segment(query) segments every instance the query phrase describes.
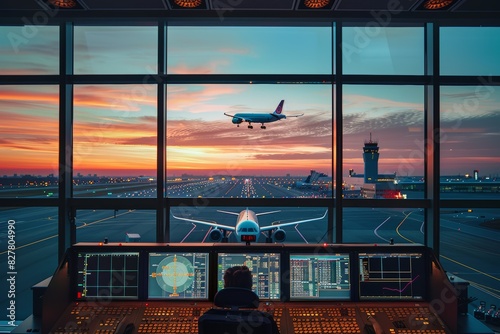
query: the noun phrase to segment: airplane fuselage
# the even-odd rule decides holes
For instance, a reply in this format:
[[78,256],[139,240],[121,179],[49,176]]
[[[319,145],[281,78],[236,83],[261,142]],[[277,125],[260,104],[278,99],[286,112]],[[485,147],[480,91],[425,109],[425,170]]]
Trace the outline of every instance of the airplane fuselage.
[[234,115],[232,119],[232,123],[235,124],[240,124],[244,122],[257,123],[268,123],[277,121],[286,118],[286,115],[273,113],[239,113]]
[[247,240],[242,240],[242,236],[255,236],[255,240],[257,240],[259,235],[260,229],[257,216],[252,210],[247,209],[240,212],[237,219],[235,231],[235,234],[238,242],[244,242]]

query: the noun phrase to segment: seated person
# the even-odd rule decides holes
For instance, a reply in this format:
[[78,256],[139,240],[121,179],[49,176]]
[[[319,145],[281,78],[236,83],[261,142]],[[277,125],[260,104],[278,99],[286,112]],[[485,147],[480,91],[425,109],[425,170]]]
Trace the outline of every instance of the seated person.
[[[247,266],[234,266],[226,270],[223,277],[224,281],[224,288],[235,287],[247,289],[252,290],[253,281],[252,280],[252,274]],[[279,330],[271,314],[265,313],[268,317],[272,324],[272,330],[273,334],[279,334]]]
[[235,267],[228,268],[225,273],[223,278],[224,280],[224,288],[231,287],[236,287],[243,288],[251,290],[253,282],[252,279],[252,274],[247,266],[233,266]]

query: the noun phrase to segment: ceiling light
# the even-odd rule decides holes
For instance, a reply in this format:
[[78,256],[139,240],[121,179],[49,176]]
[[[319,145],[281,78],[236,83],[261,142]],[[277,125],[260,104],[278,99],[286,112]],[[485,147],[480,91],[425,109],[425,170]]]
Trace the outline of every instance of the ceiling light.
[[441,9],[450,5],[453,1],[454,0],[427,0],[423,5],[425,9],[430,9],[432,10],[437,9]]
[[305,0],[304,3],[305,6],[309,8],[314,8],[314,9],[326,7],[330,2],[330,0]]
[[174,0],[174,3],[178,6],[186,8],[194,8],[198,7],[202,4],[202,0]]
[[60,8],[73,8],[77,6],[77,4],[76,0],[49,0],[49,3],[54,6]]

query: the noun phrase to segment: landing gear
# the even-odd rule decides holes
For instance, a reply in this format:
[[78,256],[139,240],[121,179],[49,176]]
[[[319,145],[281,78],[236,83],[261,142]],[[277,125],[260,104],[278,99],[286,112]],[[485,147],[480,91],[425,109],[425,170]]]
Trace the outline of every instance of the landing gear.
[[253,127],[250,123],[248,126],[249,129],[253,129]]
[[266,129],[266,125],[265,127],[262,123],[261,128],[262,129]]

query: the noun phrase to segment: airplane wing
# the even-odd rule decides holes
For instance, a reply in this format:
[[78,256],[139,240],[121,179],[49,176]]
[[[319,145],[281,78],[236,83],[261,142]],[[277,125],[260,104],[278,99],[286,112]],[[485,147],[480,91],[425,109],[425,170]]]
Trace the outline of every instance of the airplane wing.
[[295,225],[304,223],[309,222],[320,220],[326,217],[328,210],[326,210],[322,217],[308,219],[296,221],[285,223],[278,224],[262,227],[260,227],[260,231],[266,231],[287,226]]
[[223,114],[229,117],[236,118],[242,121],[243,122],[252,122],[252,120],[250,119],[246,119],[242,117],[235,115],[233,115],[225,113]]
[[256,213],[256,216],[271,214],[281,212],[281,210],[278,210],[274,211],[260,213]]
[[231,212],[222,210],[217,210],[218,212],[234,215],[239,216],[239,213],[235,212]]
[[191,223],[207,225],[212,227],[222,229],[228,231],[235,231],[235,227],[233,226],[229,226],[216,223],[212,222],[205,221],[193,219],[178,217],[172,214],[172,216],[176,219],[191,222]]

